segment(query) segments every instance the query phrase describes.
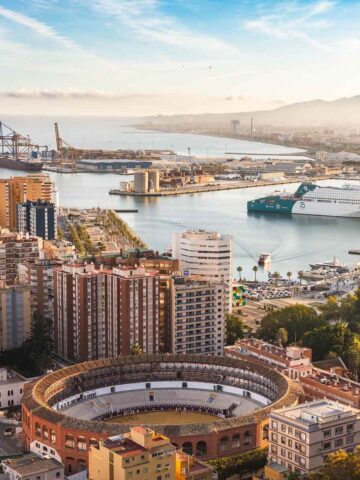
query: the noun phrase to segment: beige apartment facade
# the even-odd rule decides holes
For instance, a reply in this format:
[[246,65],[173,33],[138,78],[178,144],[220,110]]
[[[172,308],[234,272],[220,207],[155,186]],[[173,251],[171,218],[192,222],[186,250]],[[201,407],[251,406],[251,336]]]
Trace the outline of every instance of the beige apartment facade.
[[92,480],[163,480],[176,480],[176,448],[166,436],[158,434],[148,428],[140,427],[134,427],[126,434],[108,438],[99,444],[99,449],[95,446],[91,446],[89,456],[89,479]]
[[[326,399],[322,399],[273,411],[270,415],[269,430],[269,463],[276,470],[277,465],[284,467],[289,471],[298,472],[303,475],[318,471],[329,454],[340,449],[350,452],[360,443],[360,410]],[[271,479],[270,472],[267,478]]]
[[170,299],[171,311],[171,349],[172,353],[181,354],[196,354],[219,355],[223,355],[225,332],[225,319],[226,305],[224,283],[213,283],[202,281],[195,281],[185,277],[176,277],[172,279]]

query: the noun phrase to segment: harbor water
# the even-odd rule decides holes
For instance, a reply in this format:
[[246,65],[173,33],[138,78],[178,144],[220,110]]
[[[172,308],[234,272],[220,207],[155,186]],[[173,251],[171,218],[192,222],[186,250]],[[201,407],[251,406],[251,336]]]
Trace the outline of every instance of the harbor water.
[[[269,186],[168,197],[145,198],[112,196],[108,193],[110,189],[119,188],[119,182],[128,178],[114,174],[97,174],[93,173],[67,174],[50,173],[57,187],[60,206],[84,208],[98,207],[120,209],[137,209],[139,213],[122,213],[121,215],[152,248],[161,251],[170,246],[172,233],[194,228],[219,231],[233,236],[233,262],[235,275],[237,266],[242,266],[244,278],[252,279],[254,275],[252,269],[261,253],[271,253],[274,262],[267,267],[271,272],[278,271],[284,275],[290,270],[294,279],[299,270],[308,270],[308,263],[333,260],[334,256],[342,262],[355,263],[360,257],[348,254],[348,249],[360,249],[360,219],[324,217],[261,215],[247,214],[246,201],[274,192],[275,187]],[[183,154],[191,142],[197,140],[193,151],[204,154],[208,148],[208,138],[211,138],[214,151],[222,151],[225,139],[190,135],[159,134],[163,139],[156,144],[149,144],[149,137],[143,148],[170,148],[172,144],[178,152]],[[232,140],[236,144],[231,147],[242,151],[249,150],[255,153],[286,151],[285,147]],[[129,142],[123,141],[121,147],[126,148],[144,138],[145,133],[135,131],[123,137]],[[0,168],[0,179],[24,173]],[[297,184],[277,186],[280,190],[295,191]],[[343,185],[343,180],[320,181],[319,184]],[[112,148],[121,142],[112,130]],[[267,278],[267,272],[260,270],[257,278]],[[183,147],[175,147],[176,142]],[[93,146],[86,143],[86,147]],[[105,132],[101,138],[105,138]]]

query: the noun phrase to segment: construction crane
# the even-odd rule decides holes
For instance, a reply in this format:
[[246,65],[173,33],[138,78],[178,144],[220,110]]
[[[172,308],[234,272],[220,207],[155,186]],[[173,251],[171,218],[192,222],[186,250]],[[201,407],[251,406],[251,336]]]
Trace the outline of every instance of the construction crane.
[[69,165],[69,163],[74,170],[77,164],[77,160],[79,152],[79,150],[75,148],[61,138],[59,131],[58,123],[56,122],[54,123],[55,131],[56,144],[57,154],[57,160],[60,165]]

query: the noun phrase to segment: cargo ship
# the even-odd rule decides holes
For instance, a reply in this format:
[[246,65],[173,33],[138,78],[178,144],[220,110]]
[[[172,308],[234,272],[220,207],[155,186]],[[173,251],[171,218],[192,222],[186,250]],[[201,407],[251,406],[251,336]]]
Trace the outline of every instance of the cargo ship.
[[360,185],[345,185],[341,187],[325,186],[319,186],[310,182],[301,184],[294,194],[282,192],[276,192],[268,196],[249,201],[247,205],[248,212],[291,214],[360,218]]
[[0,168],[30,172],[38,172],[42,170],[43,164],[42,162],[37,160],[33,160],[13,159],[9,157],[5,157],[0,155]]

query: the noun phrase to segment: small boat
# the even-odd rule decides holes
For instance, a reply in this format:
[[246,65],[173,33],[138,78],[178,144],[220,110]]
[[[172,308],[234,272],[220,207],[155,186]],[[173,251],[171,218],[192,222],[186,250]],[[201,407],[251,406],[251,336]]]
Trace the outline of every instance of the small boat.
[[259,256],[258,263],[260,265],[266,265],[270,263],[271,263],[272,259],[271,254],[267,253],[264,253]]

